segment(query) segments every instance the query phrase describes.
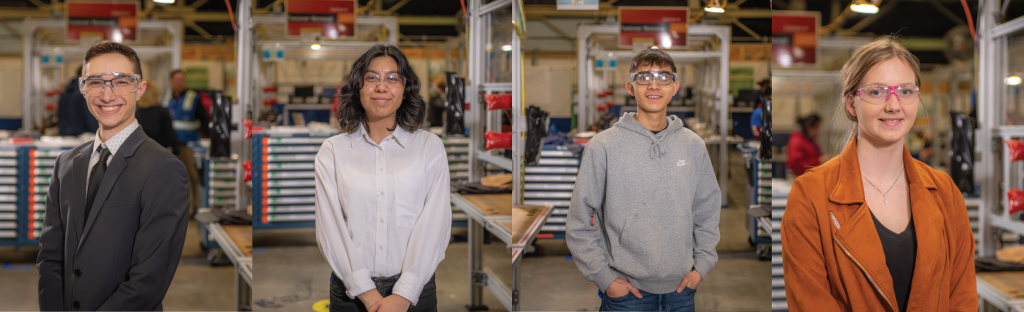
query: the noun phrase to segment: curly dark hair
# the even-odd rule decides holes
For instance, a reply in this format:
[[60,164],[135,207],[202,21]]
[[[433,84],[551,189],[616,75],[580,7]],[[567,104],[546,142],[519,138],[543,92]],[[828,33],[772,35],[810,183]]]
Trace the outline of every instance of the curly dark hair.
[[426,104],[419,92],[420,88],[420,81],[407,59],[398,47],[391,45],[377,45],[372,47],[353,63],[352,69],[344,81],[343,85],[337,92],[338,102],[337,117],[344,133],[351,133],[358,130],[359,125],[366,126],[367,118],[365,110],[362,106],[359,93],[362,87],[363,78],[372,60],[378,57],[390,57],[397,63],[400,75],[406,79],[402,103],[396,113],[396,125],[388,131],[392,131],[400,127],[411,132],[419,128],[426,115]]

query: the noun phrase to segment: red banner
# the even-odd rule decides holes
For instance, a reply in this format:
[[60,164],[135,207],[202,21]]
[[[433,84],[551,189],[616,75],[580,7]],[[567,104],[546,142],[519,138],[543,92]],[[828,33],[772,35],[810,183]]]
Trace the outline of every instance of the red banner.
[[772,57],[773,63],[786,67],[800,64],[813,65],[817,63],[818,45],[817,41],[818,35],[818,28],[820,24],[820,12],[803,12],[781,11],[772,13]]
[[66,5],[66,40],[71,41],[77,41],[84,37],[93,37],[116,42],[135,41],[137,37],[138,13],[138,3],[134,1],[68,1]]
[[327,38],[335,39],[339,37],[351,37],[355,35],[355,1],[351,0],[287,0],[287,36],[298,36],[309,33],[317,34]]
[[619,45],[623,47],[632,47],[634,42],[648,42],[663,49],[680,48],[688,46],[687,37],[688,9],[684,7],[620,7],[619,12],[620,22]]

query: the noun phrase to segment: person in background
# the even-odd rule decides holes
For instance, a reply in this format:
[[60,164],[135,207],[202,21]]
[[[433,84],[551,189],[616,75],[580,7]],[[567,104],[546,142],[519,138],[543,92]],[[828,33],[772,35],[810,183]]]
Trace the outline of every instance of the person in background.
[[198,144],[200,129],[205,129],[204,125],[208,125],[210,121],[206,109],[201,103],[197,92],[187,89],[184,72],[179,69],[172,71],[171,76],[172,92],[167,94],[161,102],[162,106],[169,110],[173,119],[172,126],[176,133],[179,151],[176,155],[185,166],[188,172],[191,198],[190,203],[190,215],[194,215],[199,203],[198,181],[199,177],[192,149],[187,145],[190,141]]
[[79,66],[75,72],[75,76],[68,84],[59,99],[57,108],[58,120],[57,120],[59,135],[64,136],[77,136],[87,132],[94,133],[98,130],[98,123],[95,117],[89,112],[85,98],[79,90],[79,82],[78,77],[82,72],[82,66]]
[[161,145],[177,156],[179,153],[179,146],[177,142],[176,134],[173,128],[171,115],[168,110],[160,105],[159,100],[159,87],[154,83],[147,81],[148,88],[147,92],[143,94],[137,104],[137,109],[135,113],[136,118],[147,135]]
[[799,176],[809,169],[815,167],[828,160],[831,156],[822,154],[816,140],[818,135],[821,124],[821,118],[816,113],[802,118],[798,118],[797,122],[801,129],[791,134],[787,147],[787,157],[786,166],[792,171],[795,176]]
[[762,119],[763,113],[762,105],[766,102],[771,101],[772,97],[772,90],[770,86],[770,80],[766,80],[769,86],[761,92],[761,96],[759,96],[757,102],[756,106],[751,115],[750,124],[751,122],[751,130],[753,135],[756,140],[760,140],[760,136],[763,125]]

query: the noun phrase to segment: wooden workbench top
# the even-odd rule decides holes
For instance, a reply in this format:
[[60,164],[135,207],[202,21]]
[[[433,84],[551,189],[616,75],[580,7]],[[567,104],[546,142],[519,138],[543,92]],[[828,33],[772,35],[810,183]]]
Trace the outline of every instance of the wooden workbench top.
[[990,285],[1008,296],[1013,300],[1024,300],[1024,271],[1014,271],[1010,272],[980,272],[976,273],[977,278],[983,280]]
[[505,193],[503,194],[459,194],[465,199],[489,216],[512,216],[513,198],[511,193]]
[[252,257],[252,225],[221,225],[221,226],[235,244],[241,251],[245,257]]

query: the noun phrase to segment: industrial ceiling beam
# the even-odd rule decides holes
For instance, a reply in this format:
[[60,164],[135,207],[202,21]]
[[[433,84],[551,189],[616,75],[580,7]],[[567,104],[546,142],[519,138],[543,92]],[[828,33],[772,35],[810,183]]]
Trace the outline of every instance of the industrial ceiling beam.
[[959,16],[952,12],[944,6],[935,0],[929,1],[935,9],[952,21],[958,25],[966,25],[966,22]]
[[184,24],[198,33],[205,39],[210,40],[215,40],[216,38],[211,34],[198,25],[193,21],[188,19],[184,19],[183,22]]
[[[527,19],[539,20],[542,16],[551,18],[558,17],[593,17],[618,16],[618,8],[610,5],[606,2],[599,4],[599,10],[557,10],[557,5],[525,5],[524,14]],[[729,4],[726,8],[726,12],[717,16],[727,16],[735,18],[771,18],[771,9],[741,9],[734,4]],[[690,15],[696,15],[704,11],[692,11]]]
[[0,19],[0,28],[2,28],[9,32],[11,35],[21,39],[21,32],[17,31],[8,23],[7,23],[6,19]]
[[412,0],[401,0],[401,1],[393,5],[385,11],[383,12],[387,15],[390,15],[402,7],[406,4]]
[[546,25],[561,36],[561,38],[565,39],[571,42],[574,42],[575,38],[571,36],[567,33],[558,27],[548,19],[543,16],[539,19]]

